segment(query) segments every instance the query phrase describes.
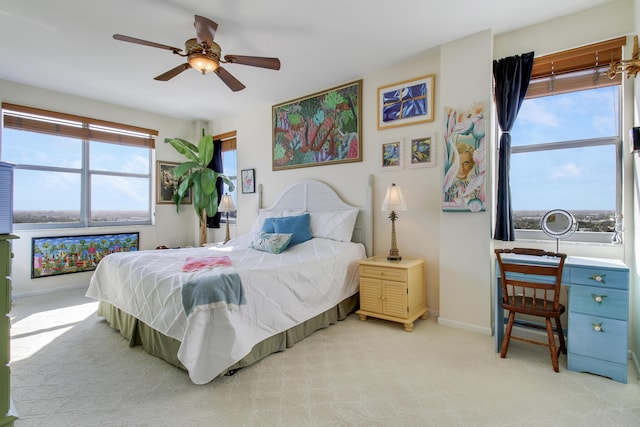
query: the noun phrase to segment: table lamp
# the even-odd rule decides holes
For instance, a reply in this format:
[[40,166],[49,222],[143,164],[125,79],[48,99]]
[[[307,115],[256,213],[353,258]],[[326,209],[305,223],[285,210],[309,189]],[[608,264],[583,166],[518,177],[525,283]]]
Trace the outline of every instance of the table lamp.
[[387,257],[388,260],[397,261],[402,260],[397,247],[396,238],[395,221],[398,217],[396,211],[403,211],[407,209],[406,204],[399,186],[398,188],[393,182],[387,190],[382,206],[382,212],[391,211],[389,218],[392,221],[391,248]]
[[235,211],[236,208],[230,195],[228,194],[224,194],[221,199],[221,201],[218,207],[218,212],[225,213],[226,225],[226,234],[224,242],[226,244],[230,240],[229,223],[229,212]]

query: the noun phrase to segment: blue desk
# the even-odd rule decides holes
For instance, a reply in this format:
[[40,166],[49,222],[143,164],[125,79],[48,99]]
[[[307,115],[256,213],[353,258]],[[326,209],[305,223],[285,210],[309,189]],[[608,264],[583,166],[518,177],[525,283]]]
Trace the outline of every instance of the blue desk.
[[[562,279],[563,285],[569,287],[568,309],[567,339],[568,354],[567,359],[568,369],[572,371],[589,372],[609,377],[620,382],[627,383],[628,345],[629,277],[629,269],[622,261],[612,259],[577,257],[568,256],[565,262]],[[505,316],[501,307],[502,293],[499,267],[496,261],[496,289],[494,302],[495,351],[499,353],[504,337]],[[509,263],[549,264],[555,261],[526,255],[505,254],[502,262]]]

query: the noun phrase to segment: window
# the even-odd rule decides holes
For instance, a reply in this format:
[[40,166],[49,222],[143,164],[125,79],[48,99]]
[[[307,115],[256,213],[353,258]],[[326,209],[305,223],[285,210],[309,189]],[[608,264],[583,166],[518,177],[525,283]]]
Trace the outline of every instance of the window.
[[[229,194],[233,200],[234,206],[237,206],[237,202],[236,198],[237,192],[237,160],[236,137],[236,132],[232,131],[225,134],[213,136],[213,140],[222,140],[222,149],[223,171],[224,175],[228,177],[233,183],[235,187],[234,191],[229,191],[229,189],[225,183],[224,192]],[[229,223],[236,223],[237,210],[229,213]],[[220,219],[222,223],[226,222],[226,218],[223,214]]]
[[616,178],[620,175],[621,131],[621,75],[611,79],[605,75],[610,62],[621,58],[621,47],[627,41],[624,37],[615,40],[535,59],[533,72],[528,91],[511,134],[512,144],[510,175],[513,215],[517,238],[546,238],[540,230],[540,221],[545,212],[552,209],[565,209],[573,214],[578,224],[578,230],[571,240],[611,242],[621,198],[620,184]]
[[14,175],[14,222],[16,229],[107,226],[151,224],[151,165],[157,131],[4,103],[2,109],[4,122],[0,158],[16,164]]

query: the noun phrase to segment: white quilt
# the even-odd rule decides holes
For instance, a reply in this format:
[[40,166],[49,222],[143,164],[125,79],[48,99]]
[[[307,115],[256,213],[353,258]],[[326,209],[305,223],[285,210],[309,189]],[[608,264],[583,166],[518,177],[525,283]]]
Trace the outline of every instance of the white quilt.
[[[100,262],[92,277],[87,296],[108,302],[164,334],[181,341],[178,358],[188,370],[191,380],[197,384],[207,383],[248,354],[254,345],[265,339],[301,323],[329,309],[358,291],[357,260],[365,258],[365,248],[360,244],[315,238],[292,247],[278,255],[247,248],[255,234],[248,234],[231,240],[224,246],[117,253],[109,255]],[[247,303],[240,305],[206,306],[198,307],[187,317],[182,305],[181,286],[189,281],[209,275],[234,272],[239,274]],[[231,261],[232,267],[219,267],[191,272],[181,272],[186,257],[211,257],[227,255]]]

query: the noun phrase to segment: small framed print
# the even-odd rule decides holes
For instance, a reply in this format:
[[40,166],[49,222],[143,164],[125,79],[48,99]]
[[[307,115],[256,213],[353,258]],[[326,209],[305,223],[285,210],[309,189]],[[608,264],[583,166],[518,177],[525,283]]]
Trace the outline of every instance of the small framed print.
[[405,150],[406,154],[406,163],[408,168],[412,168],[431,167],[435,166],[435,135],[426,135],[424,136],[412,137],[406,139],[406,146]]
[[[173,195],[182,181],[183,180],[175,176],[173,169],[181,163],[179,163],[164,161],[156,161],[157,169],[156,173],[157,177],[157,187],[156,204],[173,204]],[[191,204],[191,190],[190,188],[187,196],[182,199],[182,204]]]
[[401,140],[392,140],[394,141],[383,142],[381,145],[381,149],[380,153],[381,157],[381,167],[383,171],[397,170],[403,168],[402,148],[402,144]]
[[244,194],[251,193],[255,193],[255,169],[246,169],[241,171],[242,193]]

